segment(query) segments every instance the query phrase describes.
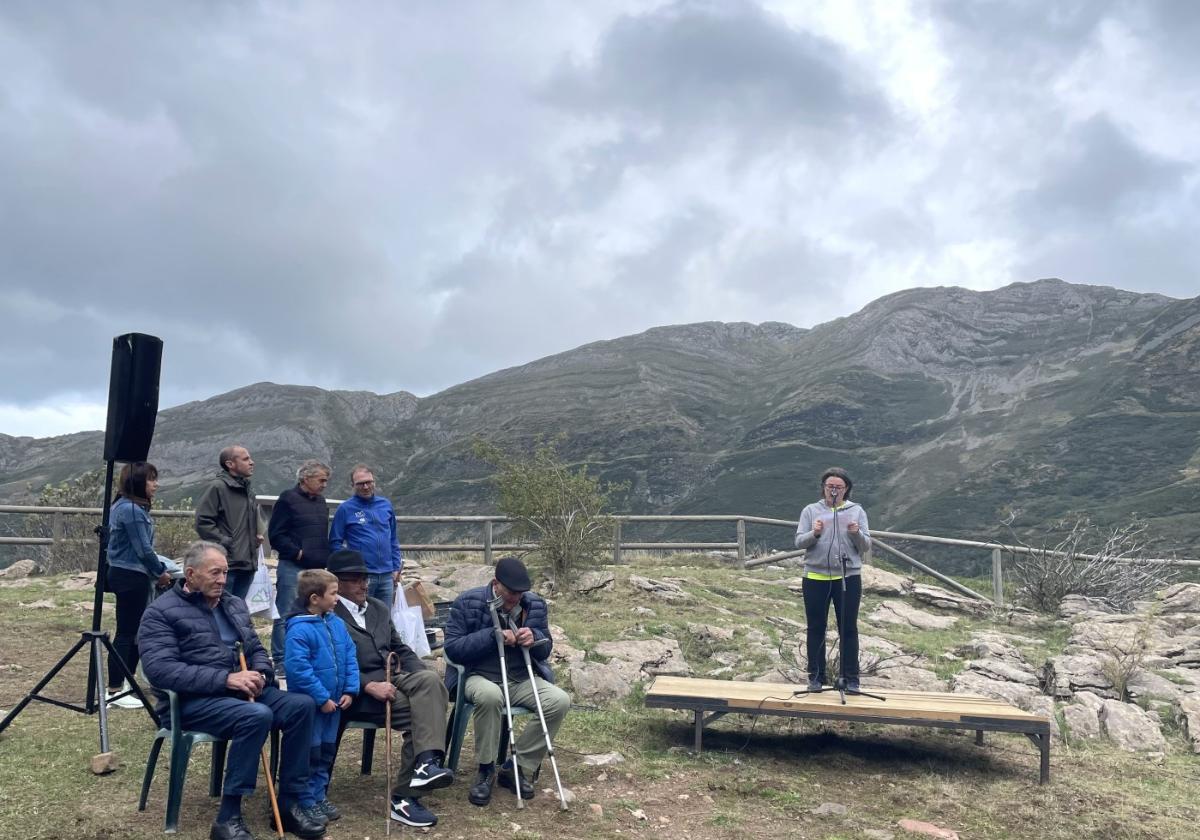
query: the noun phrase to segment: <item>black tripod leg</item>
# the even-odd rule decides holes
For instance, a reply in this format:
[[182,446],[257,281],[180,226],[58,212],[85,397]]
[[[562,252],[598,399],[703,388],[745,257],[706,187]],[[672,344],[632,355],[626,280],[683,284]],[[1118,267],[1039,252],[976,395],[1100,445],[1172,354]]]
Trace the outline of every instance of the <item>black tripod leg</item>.
[[[96,692],[99,721],[100,753],[107,753],[111,752],[108,731],[107,704],[104,700],[104,673],[102,657],[104,652],[104,646],[101,637],[93,635],[91,641],[91,655],[92,661],[88,672],[95,674],[91,688]],[[103,641],[108,641],[104,637]]]
[[88,637],[84,634],[80,639],[43,677],[34,687],[0,722],[0,733],[4,730],[34,698],[62,669],[88,641]]
[[153,708],[148,696],[142,689],[135,676],[130,670],[119,653],[115,651],[113,644],[105,631],[100,636],[105,648],[112,656],[118,667],[118,673],[123,681],[127,681],[131,690],[141,701],[156,728],[161,728],[161,723]]

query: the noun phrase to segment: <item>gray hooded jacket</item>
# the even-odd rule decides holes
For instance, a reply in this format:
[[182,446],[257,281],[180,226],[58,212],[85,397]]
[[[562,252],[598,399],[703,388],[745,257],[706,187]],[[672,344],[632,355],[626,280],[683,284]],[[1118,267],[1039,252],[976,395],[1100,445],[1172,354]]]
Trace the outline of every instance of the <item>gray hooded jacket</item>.
[[[850,576],[861,574],[863,556],[870,551],[871,544],[866,511],[854,501],[845,501],[837,510],[838,529],[833,528],[834,512],[823,500],[807,505],[801,513],[795,538],[795,546],[799,549],[806,549],[805,562],[805,573],[841,576],[840,555],[846,554],[846,574]],[[823,531],[818,535],[813,533],[813,524],[818,519],[824,520]],[[850,534],[846,527],[852,522],[858,522],[859,533]]]

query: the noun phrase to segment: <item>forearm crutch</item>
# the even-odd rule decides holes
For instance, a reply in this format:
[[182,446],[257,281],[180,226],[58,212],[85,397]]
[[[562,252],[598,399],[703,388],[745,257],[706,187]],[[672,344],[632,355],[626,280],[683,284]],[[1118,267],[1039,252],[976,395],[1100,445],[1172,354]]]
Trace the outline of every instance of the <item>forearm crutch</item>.
[[535,701],[536,712],[541,726],[548,756],[550,760],[554,775],[562,811],[568,810],[568,805],[562,785],[548,728],[540,700],[540,695],[537,684],[529,650],[527,647],[521,646],[521,650],[527,670]]
[[[385,704],[385,751],[386,785],[387,795],[385,799],[385,836],[390,836],[391,822],[391,790],[392,742],[392,703],[389,699]],[[388,685],[392,685],[392,667],[393,659],[398,655],[393,651],[389,651],[385,659],[385,680]]]
[[[265,743],[259,752],[264,772],[270,802],[278,836],[282,840],[284,834],[280,812],[269,761]],[[242,643],[240,641],[236,643],[236,649],[242,671],[244,672],[249,670]],[[254,702],[254,698],[250,697],[248,702]]]
[[507,719],[509,739],[509,747],[513,762],[514,788],[516,795],[518,809],[523,809],[525,804],[521,794],[519,763],[517,758],[511,701],[509,692],[503,631],[497,609],[502,599],[496,597],[488,604],[494,627],[494,634],[497,644],[501,674],[501,683]]

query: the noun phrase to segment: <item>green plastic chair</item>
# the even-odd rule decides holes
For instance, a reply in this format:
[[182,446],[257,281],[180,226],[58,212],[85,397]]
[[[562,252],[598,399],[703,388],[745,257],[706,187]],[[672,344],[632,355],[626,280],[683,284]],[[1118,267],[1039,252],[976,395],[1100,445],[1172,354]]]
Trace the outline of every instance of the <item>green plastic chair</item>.
[[[138,806],[139,811],[145,810],[159,754],[165,741],[170,740],[171,748],[168,790],[164,828],[165,833],[177,833],[185,780],[193,746],[200,743],[212,743],[212,761],[209,776],[209,797],[220,797],[229,741],[204,732],[182,729],[179,697],[174,691],[158,689],[169,698],[169,725],[158,730],[150,750],[143,781]],[[279,734],[278,729],[271,729],[271,746],[270,766],[275,769]]]
[[[447,725],[447,766],[457,774],[461,751],[467,727],[470,722],[474,705],[465,699],[465,667],[452,661],[443,648],[443,654],[447,668],[454,668],[458,673],[458,677],[451,715]],[[502,763],[506,758],[508,746],[507,720],[502,716],[498,762]],[[514,718],[523,715],[533,714],[533,710],[517,706],[512,709]]]

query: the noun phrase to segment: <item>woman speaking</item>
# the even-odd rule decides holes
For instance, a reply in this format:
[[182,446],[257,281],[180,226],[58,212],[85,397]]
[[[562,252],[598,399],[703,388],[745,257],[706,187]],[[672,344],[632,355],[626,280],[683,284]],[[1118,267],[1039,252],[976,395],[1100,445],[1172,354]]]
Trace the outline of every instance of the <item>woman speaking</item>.
[[[112,648],[132,673],[136,669],[139,657],[136,639],[140,623],[151,594],[153,581],[164,587],[171,582],[171,575],[154,549],[154,527],[148,512],[158,485],[158,474],[154,465],[144,462],[133,462],[122,467],[118,483],[118,495],[112,506],[107,557],[108,563],[106,589],[116,595],[116,632]],[[128,690],[114,656],[109,654],[107,701],[120,708],[141,708],[141,703],[136,697],[126,696],[113,700],[113,696]]]
[[[853,484],[846,470],[830,466],[821,477],[822,499],[806,506],[801,513],[795,538],[795,548],[806,550],[802,587],[807,625],[806,644],[808,691],[818,691],[826,681],[826,635],[829,604],[833,602],[842,639],[842,670],[846,691],[860,690],[859,665],[858,614],[862,591],[861,580],[862,559],[871,547],[866,511],[849,498]],[[845,610],[843,615],[843,589]]]

